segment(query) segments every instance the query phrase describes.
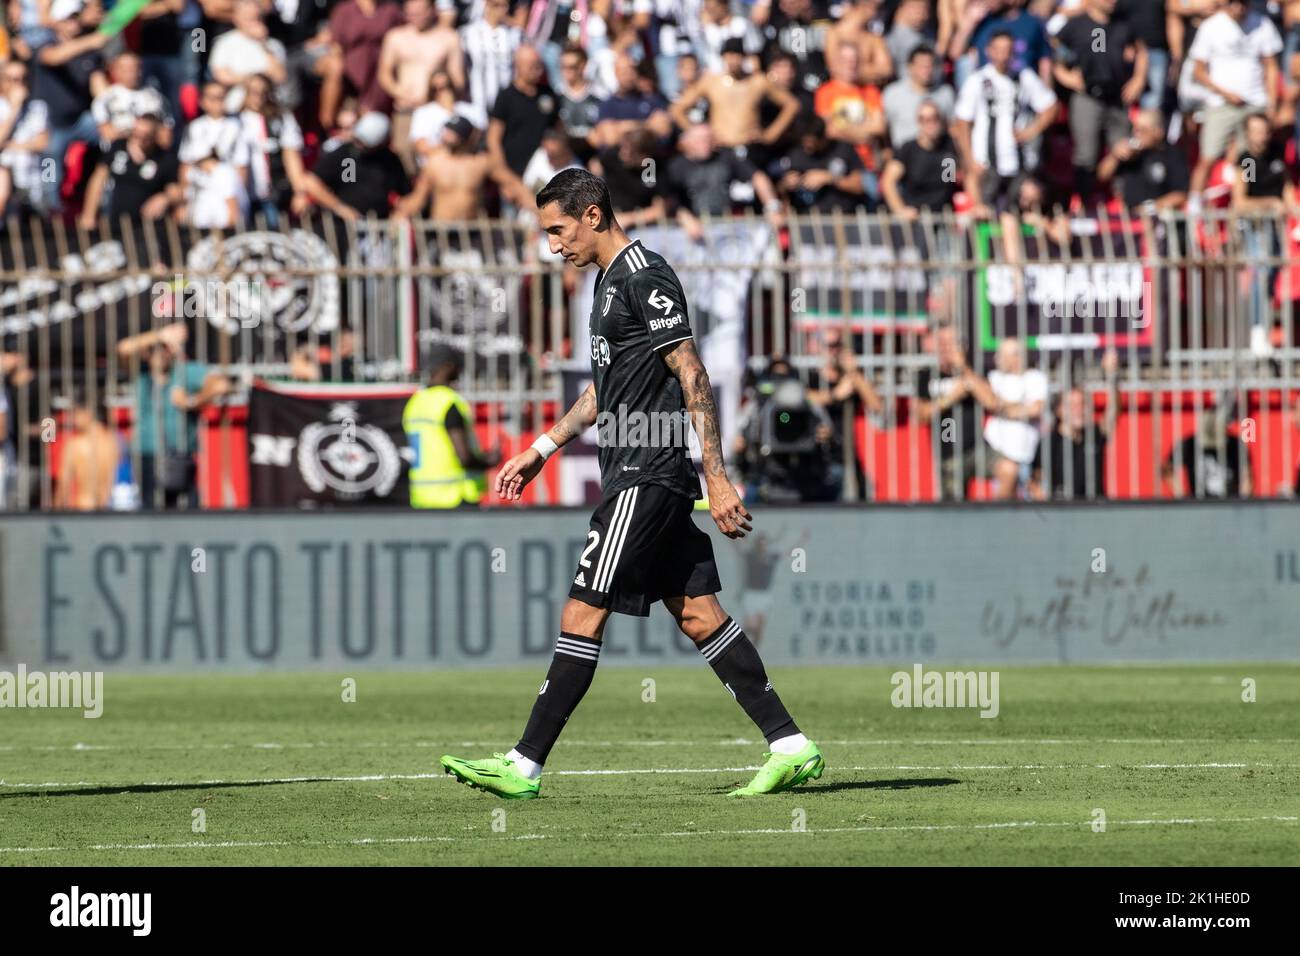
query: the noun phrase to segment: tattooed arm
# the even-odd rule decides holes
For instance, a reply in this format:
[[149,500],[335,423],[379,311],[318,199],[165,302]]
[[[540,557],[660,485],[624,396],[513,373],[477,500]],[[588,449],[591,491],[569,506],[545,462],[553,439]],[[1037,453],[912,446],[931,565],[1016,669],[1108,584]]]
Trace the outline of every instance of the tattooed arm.
[[[525,485],[541,471],[546,459],[532,446],[506,462],[496,476],[494,486],[499,497],[508,500],[519,500]],[[562,447],[597,421],[596,389],[592,383],[580,396],[574,404],[546,435],[558,447]]]
[[579,397],[574,404],[547,434],[556,445],[562,447],[596,422],[597,416],[596,396],[594,384],[591,384]]
[[727,476],[718,424],[718,416],[708,375],[698,353],[693,339],[686,338],[666,353],[664,359],[670,370],[681,383],[687,409],[700,442],[710,511],[717,526],[727,537],[740,538],[751,530],[752,515],[745,509],[735,488]]

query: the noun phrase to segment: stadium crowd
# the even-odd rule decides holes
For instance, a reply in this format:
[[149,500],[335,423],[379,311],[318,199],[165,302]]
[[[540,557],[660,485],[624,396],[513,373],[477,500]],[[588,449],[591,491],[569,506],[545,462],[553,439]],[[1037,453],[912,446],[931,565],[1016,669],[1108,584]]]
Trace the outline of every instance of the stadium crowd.
[[[535,194],[558,170],[581,164],[604,177],[624,227],[671,220],[698,238],[704,218],[750,209],[782,227],[791,212],[885,211],[905,220],[932,213],[1020,217],[1059,242],[1069,233],[1068,217],[1097,209],[1198,211],[1211,205],[1267,214],[1293,211],[1300,70],[1300,0],[668,0],[113,0],[11,0],[0,39],[0,196],[6,216],[40,215],[91,228],[123,218],[172,219],[202,229],[275,228],[322,209],[344,219],[414,217],[442,220],[530,215]],[[1115,368],[1106,360],[1106,419],[1085,415],[1082,390],[1056,395],[1012,340],[981,375],[972,372],[951,329],[936,327],[925,338],[937,364],[916,382],[915,415],[958,428],[940,447],[942,497],[962,497],[969,477],[990,478],[996,496],[1099,496],[1105,440],[1113,426]],[[784,478],[756,410],[796,377],[779,355],[749,387],[735,456],[760,463],[751,479],[775,500],[871,497],[843,422],[880,411],[882,402],[847,343],[829,329],[819,344],[826,366],[799,380],[810,413]],[[190,461],[173,483],[191,492],[195,416],[232,386],[190,360],[165,327],[117,344],[118,357],[149,362],[137,383],[137,407],[161,406],[160,445],[139,448],[147,473],[161,475],[175,444]],[[1270,306],[1263,291],[1252,305],[1252,345],[1267,345]],[[10,399],[31,368],[0,368]],[[1255,252],[1277,254],[1277,234],[1251,232]],[[1205,446],[1236,447],[1207,416]],[[1219,494],[1249,494],[1249,478],[1225,480]]]
[[[536,189],[559,168],[582,163],[606,177],[625,225],[672,217],[694,230],[700,216],[751,206],[776,219],[788,210],[886,209],[906,218],[930,210],[1038,212],[1110,202],[1133,208],[1175,208],[1222,200],[1244,207],[1278,208],[1291,199],[1295,102],[1300,98],[1300,2],[1269,0],[614,0],[111,0],[10,0],[0,48],[0,195],[9,213],[31,210],[93,224],[99,215],[171,216],[200,228],[235,228],[260,216],[270,225],[317,206],[343,217],[403,215],[453,219],[526,210]],[[1219,170],[1223,159],[1253,162],[1235,186]]]

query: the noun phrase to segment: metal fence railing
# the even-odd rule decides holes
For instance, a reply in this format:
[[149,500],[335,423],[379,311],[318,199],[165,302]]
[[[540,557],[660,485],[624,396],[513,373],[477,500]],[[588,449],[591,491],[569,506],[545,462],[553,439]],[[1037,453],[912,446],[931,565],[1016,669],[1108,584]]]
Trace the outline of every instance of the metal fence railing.
[[[1196,216],[1070,218],[1057,214],[987,220],[927,215],[912,221],[867,214],[791,217],[779,231],[757,216],[714,220],[694,239],[670,222],[638,230],[647,246],[667,256],[685,284],[697,338],[709,343],[715,384],[728,390],[727,439],[751,489],[781,488],[763,468],[826,469],[821,496],[912,502],[976,496],[1072,498],[1288,494],[1294,486],[1300,356],[1294,305],[1300,286],[1300,227],[1290,216],[1213,210]],[[8,222],[0,238],[1,502],[14,509],[75,506],[57,479],[66,442],[104,421],[151,505],[168,503],[166,473],[194,451],[195,429],[205,406],[219,430],[254,378],[387,382],[418,382],[423,352],[435,344],[454,344],[470,358],[460,388],[511,452],[531,442],[542,404],[562,402],[564,370],[583,368],[591,279],[552,257],[531,221],[342,221],[327,217],[224,235],[200,234],[168,222],[122,221],[90,232],[47,221]],[[756,428],[770,408],[770,386],[787,365],[809,405],[810,440],[765,442]]]

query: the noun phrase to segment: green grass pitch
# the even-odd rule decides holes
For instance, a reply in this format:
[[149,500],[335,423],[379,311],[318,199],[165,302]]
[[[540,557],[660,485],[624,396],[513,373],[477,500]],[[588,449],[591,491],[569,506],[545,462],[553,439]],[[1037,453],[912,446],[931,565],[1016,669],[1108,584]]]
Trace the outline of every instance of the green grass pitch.
[[[1300,863],[1300,665],[1000,667],[1000,715],[986,720],[973,710],[895,709],[890,702],[890,668],[780,669],[771,676],[805,732],[821,743],[829,766],[820,782],[767,799],[729,800],[725,791],[749,778],[763,757],[764,742],[703,662],[697,669],[603,668],[549,760],[540,800],[508,803],[459,785],[435,765],[442,752],[480,757],[514,745],[544,671],[357,673],[356,702],[342,701],[342,674],[159,677],[106,676],[104,715],[96,721],[71,711],[0,709],[0,865],[447,864],[1251,865]],[[1244,678],[1256,681],[1257,702],[1242,702]]]

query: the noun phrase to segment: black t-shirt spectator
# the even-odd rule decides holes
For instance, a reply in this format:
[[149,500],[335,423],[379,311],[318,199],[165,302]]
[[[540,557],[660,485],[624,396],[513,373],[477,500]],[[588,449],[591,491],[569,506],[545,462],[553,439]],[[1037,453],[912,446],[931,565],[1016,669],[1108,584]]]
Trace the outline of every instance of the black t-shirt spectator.
[[146,201],[163,190],[178,179],[178,163],[174,153],[157,147],[148,154],[143,162],[137,163],[132,156],[125,138],[112,143],[103,160],[108,169],[112,186],[108,206],[108,215],[111,222],[117,222],[120,216],[138,216],[140,209]]
[[697,215],[721,216],[730,211],[731,205],[730,187],[732,182],[750,182],[756,170],[752,162],[741,158],[731,149],[717,149],[706,161],[693,161],[680,154],[674,156],[668,163],[668,177],[674,197],[681,205]]
[[1186,158],[1181,150],[1167,143],[1156,149],[1143,151],[1119,167],[1115,176],[1120,181],[1122,201],[1130,208],[1135,208],[1148,201],[1155,201],[1170,193],[1185,192],[1189,189],[1189,173]]
[[[1115,17],[1107,24],[1100,23],[1085,13],[1070,18],[1058,34],[1059,43],[1072,55],[1073,63],[1082,69],[1087,95],[1110,104],[1120,104],[1122,87],[1132,76],[1132,66],[1124,60],[1124,50],[1132,41],[1132,32],[1128,23]],[[1095,49],[1101,36],[1106,40],[1101,50]]]
[[[779,139],[768,147],[769,155],[782,155],[798,145],[798,122],[791,122],[786,128]],[[790,92],[799,103],[799,110],[796,116],[810,116],[815,114],[815,91],[796,84]],[[768,128],[780,114],[781,107],[772,100],[765,98],[760,105],[760,123],[764,129]]]
[[1151,50],[1168,50],[1166,19],[1166,0],[1119,0],[1114,11],[1114,17],[1126,21],[1134,39],[1142,41]]
[[795,58],[797,75],[796,84],[812,92],[830,78],[825,55],[828,30],[831,23],[827,5],[823,0],[813,0],[810,19],[791,18],[774,3],[763,32],[766,47],[773,46]]
[[643,178],[643,167],[639,164],[629,167],[623,165],[616,148],[608,148],[596,153],[608,188],[613,209],[617,212],[629,212],[647,208],[651,205],[657,193],[654,187],[646,183]]
[[570,147],[578,157],[584,161],[589,159],[595,152],[586,139],[598,123],[601,101],[589,91],[584,97],[576,98],[561,96],[558,102],[558,116],[561,125],[569,139]]
[[[830,445],[833,457],[842,459],[843,453],[846,415],[855,428],[858,416],[865,413],[865,405],[855,390],[847,398],[833,399],[823,407],[830,421]],[[809,373],[808,388],[813,391],[831,391],[842,381],[842,374],[832,382],[826,377],[820,368]]]
[[143,56],[175,56],[179,54],[182,41],[189,38],[182,36],[177,15],[167,12],[157,17],[139,20],[139,53]]
[[[959,449],[964,453],[974,449],[980,432],[980,419],[978,405],[973,395],[968,395],[941,413],[938,421],[940,454],[943,459],[950,458]],[[918,374],[916,396],[922,400],[936,403],[958,384],[958,377],[924,367]],[[954,441],[942,440],[946,429],[952,434]],[[933,420],[927,424],[935,427]]]
[[928,151],[915,140],[907,142],[898,151],[894,159],[903,164],[904,172],[899,184],[899,193],[908,207],[938,211],[951,208],[957,189],[955,172],[958,167],[954,144],[946,134]]
[[[411,186],[401,160],[388,148],[363,149],[355,143],[348,143],[321,156],[312,172],[343,202],[350,206],[363,216],[371,214],[381,217],[387,216],[390,209],[390,194],[404,195],[410,192]],[[344,173],[350,166],[352,174],[345,178]]]
[[1246,153],[1240,161],[1247,196],[1253,198],[1282,198],[1288,177],[1285,149],[1279,142],[1273,140],[1262,154]]
[[504,125],[502,145],[507,164],[516,175],[522,176],[532,156],[540,144],[543,132],[554,124],[557,114],[557,101],[553,92],[545,86],[540,87],[537,94],[530,96],[512,85],[499,92],[490,112],[491,118],[501,120]]
[[[861,172],[864,167],[856,149],[844,141],[829,141],[819,154],[811,155],[800,146],[774,163],[777,179],[789,172],[806,172],[812,170],[827,170],[837,179],[850,173]],[[827,184],[814,193],[801,187],[791,191],[791,202],[799,211],[814,210],[825,212],[842,211],[848,213],[854,212],[865,201],[863,196],[843,191],[832,184]]]
[[[272,10],[265,18],[270,37],[280,41],[288,52],[298,48],[314,37],[328,20],[329,13],[337,0],[299,0],[290,7],[278,0],[272,4]],[[286,22],[284,15],[284,9],[292,9],[293,17]]]
[[93,73],[104,70],[104,61],[99,51],[87,51],[58,66],[48,66],[41,63],[38,50],[34,58],[32,97],[43,101],[47,104],[50,129],[66,128],[73,125],[83,113],[89,109],[93,98],[90,91],[90,83]]
[[1201,458],[1196,458],[1197,435],[1190,435],[1176,446],[1182,459],[1176,458],[1172,452],[1167,460],[1171,465],[1181,459],[1186,484],[1186,495],[1190,497],[1239,497],[1242,476],[1241,443],[1237,436],[1226,435],[1222,450],[1217,443],[1200,445]]
[[[1050,463],[1050,487],[1048,491],[1050,497],[1082,499],[1088,497],[1090,476],[1093,483],[1093,492],[1096,497],[1105,497],[1105,456],[1106,436],[1097,430],[1090,436],[1085,433],[1076,441],[1061,434],[1058,429],[1054,428],[1038,446],[1033,465],[1034,470],[1041,473],[1040,481],[1048,481],[1046,458]],[[1070,474],[1065,473],[1067,455],[1070,461]]]

